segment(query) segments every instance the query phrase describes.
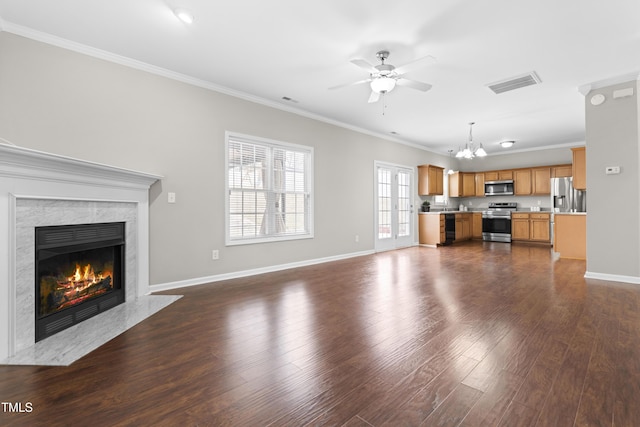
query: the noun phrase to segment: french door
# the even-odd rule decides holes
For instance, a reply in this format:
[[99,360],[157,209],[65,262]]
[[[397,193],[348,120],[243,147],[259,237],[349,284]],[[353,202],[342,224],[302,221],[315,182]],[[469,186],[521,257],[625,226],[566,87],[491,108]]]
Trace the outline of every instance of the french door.
[[413,180],[414,174],[413,169],[406,167],[378,162],[375,162],[376,181],[375,200],[375,251],[389,250],[401,247],[411,246],[414,242],[414,220],[413,199],[414,187]]

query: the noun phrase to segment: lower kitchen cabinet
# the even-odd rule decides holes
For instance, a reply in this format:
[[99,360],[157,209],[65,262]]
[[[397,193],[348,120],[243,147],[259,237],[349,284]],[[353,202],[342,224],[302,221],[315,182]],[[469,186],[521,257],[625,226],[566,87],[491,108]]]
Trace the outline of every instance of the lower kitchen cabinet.
[[537,241],[541,242],[550,243],[550,214],[544,213],[530,213],[530,239],[533,241]]
[[446,238],[445,233],[445,220],[444,215],[436,213],[424,213],[419,215],[419,244],[434,246],[444,243]]
[[512,226],[511,236],[512,240],[529,240],[530,236],[529,213],[512,213],[511,218],[511,228]]
[[[445,213],[420,213],[418,222],[419,228],[419,243],[422,245],[435,246],[445,244],[446,239],[445,226]],[[455,213],[455,237],[454,242],[472,239],[473,235],[472,229],[474,228],[472,217],[475,220],[475,214],[470,212],[466,213]],[[480,215],[480,222],[479,229],[481,238],[481,213],[477,213]]]
[[482,239],[482,212],[474,212],[472,215],[472,238],[475,239]]
[[536,212],[534,213],[514,212],[511,217],[512,227],[512,241],[526,241],[550,243],[550,214]]
[[586,259],[586,214],[576,214],[568,213],[564,214],[556,213],[554,218],[554,251],[560,254],[560,258],[581,259]]
[[455,222],[456,226],[455,233],[455,241],[471,239],[472,235],[471,230],[471,214],[457,213],[455,216]]

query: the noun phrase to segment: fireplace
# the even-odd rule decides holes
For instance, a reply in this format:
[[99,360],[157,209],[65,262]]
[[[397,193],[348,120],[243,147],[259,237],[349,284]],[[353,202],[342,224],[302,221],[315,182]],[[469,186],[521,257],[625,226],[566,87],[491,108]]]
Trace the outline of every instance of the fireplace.
[[36,268],[35,281],[35,324],[36,342],[41,340],[120,304],[125,300],[124,274],[125,222],[104,223],[35,227],[35,264]]

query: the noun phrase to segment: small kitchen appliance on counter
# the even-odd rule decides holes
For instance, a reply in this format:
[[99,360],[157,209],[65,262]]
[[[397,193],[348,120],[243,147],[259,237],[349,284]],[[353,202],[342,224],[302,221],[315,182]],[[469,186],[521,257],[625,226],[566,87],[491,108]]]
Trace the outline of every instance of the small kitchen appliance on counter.
[[484,241],[493,241],[511,243],[511,213],[517,210],[517,203],[513,202],[495,202],[493,203],[489,203],[488,210],[482,212],[482,235]]

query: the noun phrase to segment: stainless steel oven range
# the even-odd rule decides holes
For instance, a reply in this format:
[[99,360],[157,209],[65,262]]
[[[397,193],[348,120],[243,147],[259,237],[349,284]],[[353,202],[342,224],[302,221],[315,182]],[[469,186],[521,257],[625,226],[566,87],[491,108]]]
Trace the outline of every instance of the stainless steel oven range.
[[517,209],[517,203],[513,202],[495,202],[493,203],[489,203],[488,210],[482,212],[482,235],[484,241],[511,242],[511,213]]

